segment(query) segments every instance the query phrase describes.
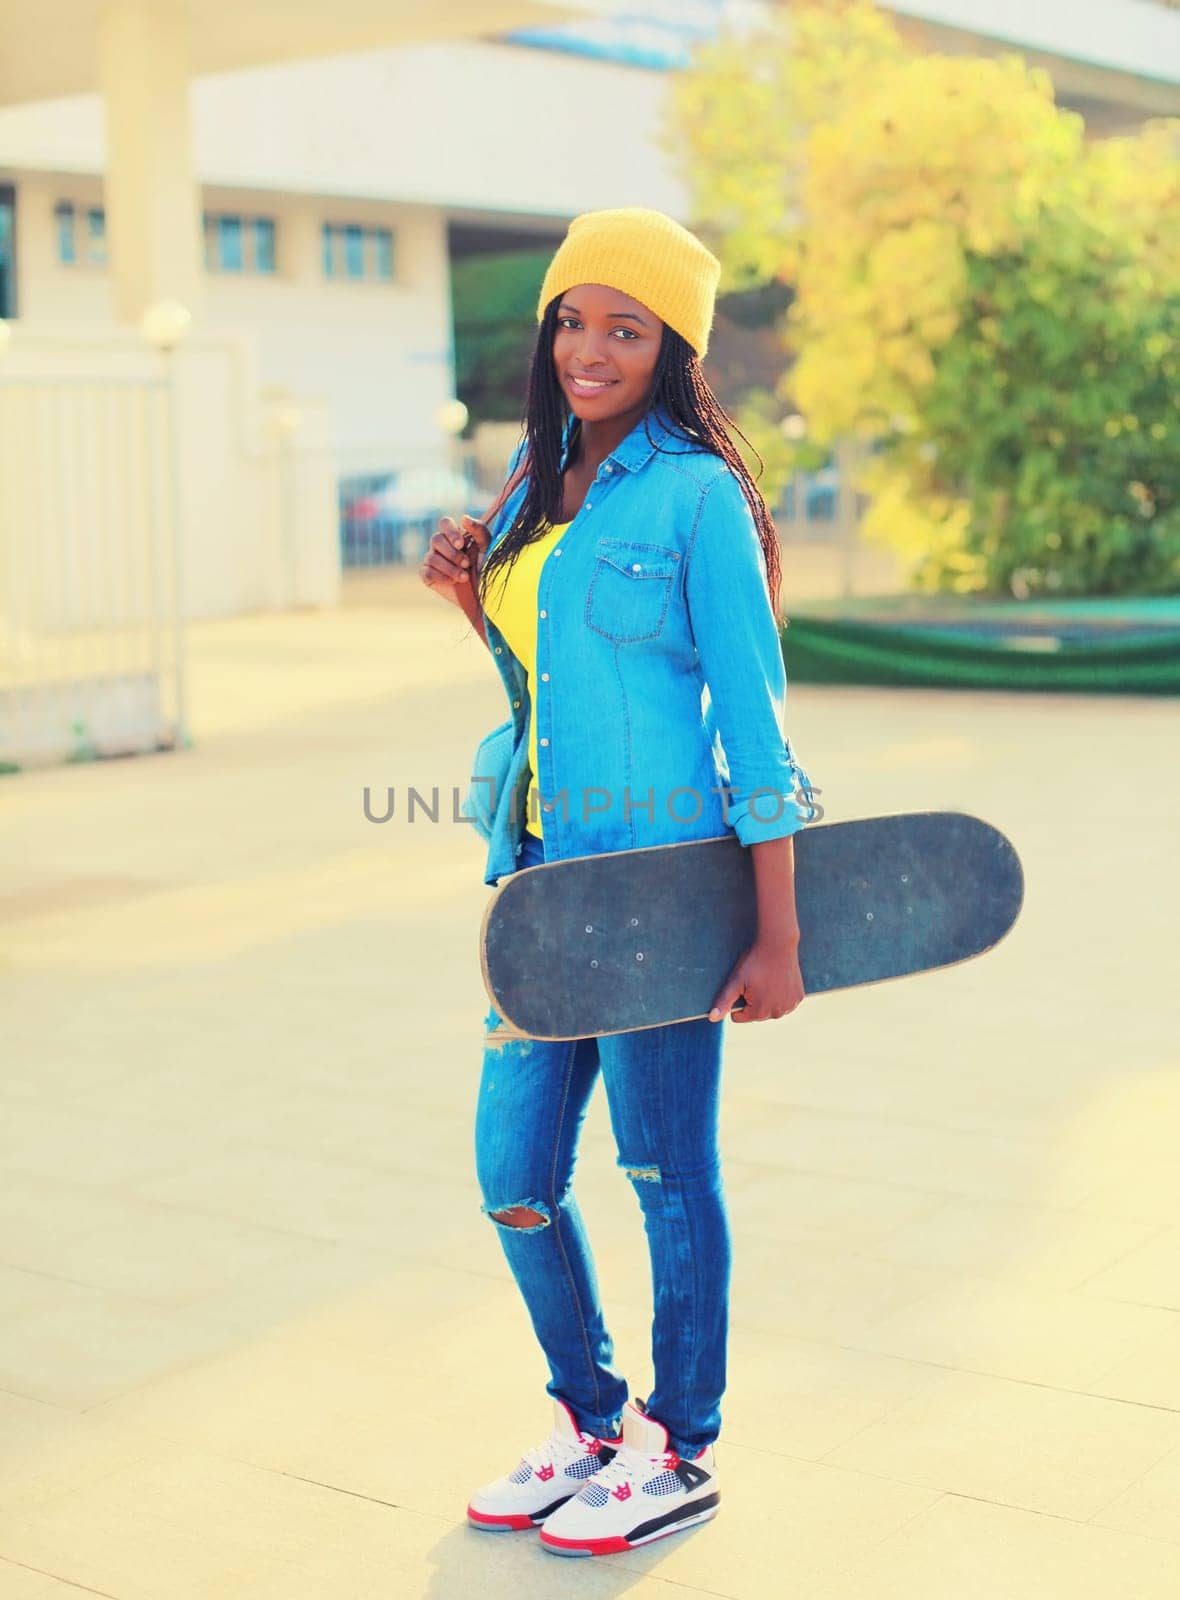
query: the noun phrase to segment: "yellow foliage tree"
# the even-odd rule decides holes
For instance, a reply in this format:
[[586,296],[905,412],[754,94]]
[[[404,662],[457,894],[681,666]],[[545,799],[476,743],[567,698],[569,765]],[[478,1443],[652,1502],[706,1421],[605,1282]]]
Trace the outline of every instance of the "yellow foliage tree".
[[1013,57],[1000,61],[918,56],[877,77],[843,114],[811,131],[803,196],[804,224],[790,334],[800,356],[791,381],[795,397],[821,438],[853,433],[877,438],[896,416],[913,414],[915,395],[934,379],[934,355],[956,331],[965,294],[969,253],[988,255],[1014,248],[1047,201],[1076,179],[1083,130],[1080,118],[1057,111],[1048,78]]
[[[919,582],[956,588],[1117,588],[1142,579],[1148,587],[1180,586],[1176,384],[1180,339],[1180,182],[1175,125],[1153,125],[1134,138],[1086,143],[1082,119],[1055,106],[1049,77],[1014,56],[999,60],[910,54],[890,21],[868,0],[800,0],[758,36],[728,37],[703,53],[673,94],[672,133],[701,223],[711,226],[730,288],[780,278],[795,290],[781,333],[795,359],[778,392],[806,414],[812,449],[850,436],[870,440],[875,452],[864,486],[873,497],[865,529],[920,559]],[[764,435],[769,422],[762,406],[752,419]]]
[[731,31],[697,48],[694,69],[673,79],[663,145],[694,190],[699,217],[713,225],[727,289],[737,290],[774,280],[793,281],[804,236],[800,206],[806,167],[806,143],[810,128],[851,105],[858,84],[888,65],[904,59],[904,46],[893,24],[868,0],[824,0],[775,13],[754,35]]

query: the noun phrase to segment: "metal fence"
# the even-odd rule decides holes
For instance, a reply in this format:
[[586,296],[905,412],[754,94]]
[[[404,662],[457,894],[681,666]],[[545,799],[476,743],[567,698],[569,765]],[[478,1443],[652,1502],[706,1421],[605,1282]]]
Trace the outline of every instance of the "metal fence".
[[[423,462],[420,458],[385,461],[383,452],[351,450],[340,459],[338,489],[341,564],[343,568],[414,566],[421,561],[440,516],[483,515],[501,487],[506,464],[477,458],[473,447],[464,441],[457,443],[448,462]],[[772,510],[783,546],[809,551],[831,564],[842,592],[853,593],[860,554],[860,524],[867,501],[853,486],[864,447],[842,442],[822,467],[794,475]]]
[[341,564],[345,568],[419,564],[441,516],[483,515],[503,481],[477,459],[471,448],[459,443],[447,461],[393,460],[374,465],[371,452],[350,451],[340,457],[338,488]]
[[0,377],[0,770],[173,747],[184,738],[183,637],[178,598],[172,389],[165,377]]

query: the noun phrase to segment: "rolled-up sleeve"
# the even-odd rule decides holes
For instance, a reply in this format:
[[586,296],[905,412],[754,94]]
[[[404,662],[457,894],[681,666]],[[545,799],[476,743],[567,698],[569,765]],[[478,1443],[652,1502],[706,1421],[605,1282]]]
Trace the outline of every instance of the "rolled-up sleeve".
[[686,563],[686,601],[693,638],[729,770],[727,817],[743,846],[793,834],[811,820],[810,787],[804,774],[804,802],[795,799],[798,771],[784,727],[787,682],[780,638],[767,588],[764,558],[755,522],[736,475],[727,469],[705,487]]

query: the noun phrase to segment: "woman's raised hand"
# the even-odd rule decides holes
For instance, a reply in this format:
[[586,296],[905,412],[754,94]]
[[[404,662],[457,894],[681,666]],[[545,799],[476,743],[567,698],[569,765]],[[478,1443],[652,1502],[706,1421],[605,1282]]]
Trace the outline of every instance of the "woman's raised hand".
[[464,514],[458,521],[450,517],[441,517],[418,573],[424,584],[472,617],[481,611],[476,582],[491,536],[485,523]]

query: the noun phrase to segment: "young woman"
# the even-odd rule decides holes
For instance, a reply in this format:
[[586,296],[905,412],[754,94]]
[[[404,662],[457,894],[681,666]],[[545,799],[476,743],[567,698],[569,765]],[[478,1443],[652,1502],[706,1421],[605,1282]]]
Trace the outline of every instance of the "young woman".
[[[548,860],[733,834],[753,852],[759,928],[706,1018],[593,1039],[486,1043],[474,1129],[479,1186],[549,1366],[555,1428],[504,1476],[476,1490],[467,1510],[472,1525],[492,1531],[539,1527],[542,1544],[558,1554],[587,1555],[628,1549],[711,1518],[720,1506],[714,1452],[726,1375],[730,1243],[717,1144],[723,1024],[783,1017],[802,1001],[791,836],[811,818],[810,787],[782,730],[786,685],[777,623],[779,567],[776,531],[702,372],[721,266],[694,235],[660,212],[631,208],[583,214],[572,223],[543,280],[522,440],[498,507],[481,521],[442,519],[420,573],[425,583],[462,608],[488,646],[509,698],[511,759],[489,822],[486,882]],[[654,1282],[653,1392],[631,1402],[603,1316],[590,1247],[571,1183],[581,1124],[601,1070],[619,1157],[643,1211]]]

